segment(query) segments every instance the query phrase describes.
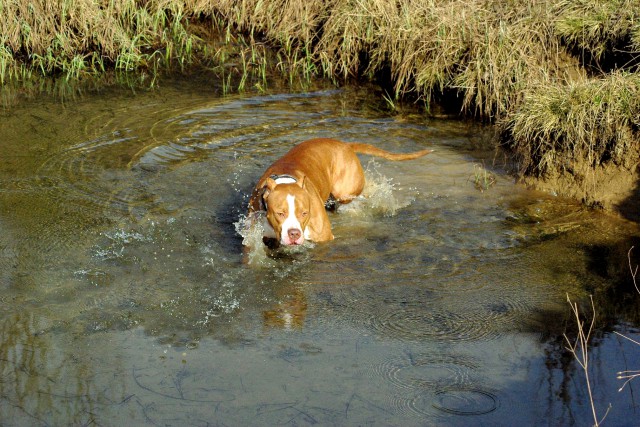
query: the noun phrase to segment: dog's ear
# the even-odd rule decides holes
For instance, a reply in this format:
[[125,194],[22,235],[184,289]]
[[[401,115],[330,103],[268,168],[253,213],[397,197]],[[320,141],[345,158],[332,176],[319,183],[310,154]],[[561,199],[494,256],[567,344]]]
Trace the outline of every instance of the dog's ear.
[[269,177],[266,180],[266,189],[269,191],[273,191],[277,185],[276,181],[273,178]]
[[261,196],[263,200],[265,200],[267,199],[270,192],[269,188],[266,186],[262,188],[262,191]]
[[261,190],[260,197],[260,206],[261,210],[266,211],[268,210],[267,205],[267,199],[270,193],[270,192],[269,188],[265,185]]

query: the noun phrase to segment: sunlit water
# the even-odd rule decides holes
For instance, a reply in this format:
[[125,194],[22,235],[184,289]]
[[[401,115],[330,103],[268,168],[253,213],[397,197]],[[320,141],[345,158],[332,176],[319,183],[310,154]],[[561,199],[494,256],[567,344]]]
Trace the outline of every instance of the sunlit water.
[[[320,89],[306,93],[216,97],[205,82],[168,84],[152,92],[107,91],[64,102],[43,98],[3,111],[0,139],[0,425],[461,425],[587,425],[593,422],[583,376],[563,350],[562,334],[571,322],[566,296],[579,301],[627,275],[626,250],[638,234],[637,226],[519,186],[503,170],[505,158],[487,150],[491,133],[467,123],[431,120],[414,113],[390,114],[368,88]],[[273,252],[262,250],[243,255],[244,218],[250,189],[264,169],[296,143],[316,136],[371,143],[394,152],[435,149],[429,156],[404,163],[361,157],[369,180],[363,197],[331,214],[335,241]],[[637,340],[633,320],[613,310],[600,298],[609,325],[595,337],[591,363],[597,410],[603,416],[610,403],[607,425],[637,425],[633,383],[620,392],[616,371],[640,368],[640,347],[610,332],[613,328]],[[633,307],[635,295],[629,294],[625,303]]]

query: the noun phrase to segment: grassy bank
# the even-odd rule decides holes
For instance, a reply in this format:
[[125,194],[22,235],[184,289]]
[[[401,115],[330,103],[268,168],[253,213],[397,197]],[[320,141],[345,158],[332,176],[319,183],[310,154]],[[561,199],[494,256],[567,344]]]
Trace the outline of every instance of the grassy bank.
[[190,61],[193,56],[194,35],[187,33],[184,8],[179,2],[161,4],[149,2],[145,7],[141,7],[133,0],[106,3],[87,0],[65,0],[58,2],[36,1],[4,1],[0,1],[0,12],[4,18],[0,24],[0,36],[2,40],[2,49],[0,53],[0,82],[32,78],[35,73],[46,75],[58,74],[67,79],[103,72],[108,69],[129,70],[147,68],[154,69],[173,60]]
[[[640,0],[572,0],[550,1],[511,0],[406,0],[399,2],[384,0],[184,0],[132,1],[62,0],[56,3],[0,0],[0,13],[7,18],[0,22],[0,83],[8,84],[50,74],[66,80],[101,75],[106,70],[152,77],[161,72],[184,69],[197,65],[212,69],[229,90],[241,90],[248,86],[266,86],[269,73],[280,71],[293,80],[322,76],[340,81],[365,78],[381,82],[391,98],[411,97],[429,105],[435,100],[455,103],[462,114],[496,124],[505,146],[517,153],[521,173],[542,178],[610,165],[633,171],[637,162],[638,128],[640,121],[637,67],[640,50]],[[583,172],[580,183],[584,189],[584,178],[596,175]]]

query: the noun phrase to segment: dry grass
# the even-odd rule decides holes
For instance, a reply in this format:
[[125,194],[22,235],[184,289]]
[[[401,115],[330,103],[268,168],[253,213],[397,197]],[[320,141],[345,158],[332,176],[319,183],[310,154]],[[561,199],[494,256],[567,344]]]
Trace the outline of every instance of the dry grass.
[[558,16],[555,27],[557,33],[568,45],[587,52],[597,60],[605,54],[617,49],[636,51],[640,48],[640,2],[636,0],[574,0],[570,1],[566,0],[557,3]]
[[569,63],[564,55],[548,21],[549,13],[544,2],[531,4],[527,1],[434,1],[410,0],[397,6],[392,2],[376,0],[362,0],[357,2],[343,1],[335,4],[324,25],[322,35],[316,46],[315,57],[329,65],[323,67],[343,76],[363,74],[370,77],[387,67],[393,78],[396,97],[412,92],[429,101],[434,93],[440,93],[446,90],[457,92],[463,98],[463,108],[485,120],[503,116],[518,102],[523,89],[532,82],[548,82],[565,79],[569,72],[577,70],[577,62]]
[[553,86],[543,85],[529,89],[518,109],[510,115],[504,126],[510,136],[515,152],[520,153],[522,171],[530,174],[543,175],[560,167],[571,168],[579,161],[586,161],[589,168],[597,167],[606,162],[612,162],[631,169],[638,159],[629,158],[627,154],[638,141],[637,131],[640,125],[640,75],[634,73],[616,72],[599,79],[587,79],[566,84]]

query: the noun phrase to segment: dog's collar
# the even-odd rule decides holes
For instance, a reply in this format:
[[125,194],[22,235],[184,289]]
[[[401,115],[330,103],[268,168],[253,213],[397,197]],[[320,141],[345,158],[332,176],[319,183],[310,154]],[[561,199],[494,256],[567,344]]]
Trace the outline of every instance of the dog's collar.
[[297,179],[293,176],[292,175],[284,174],[278,175],[274,174],[269,177],[274,180],[277,184],[290,184],[297,183]]

